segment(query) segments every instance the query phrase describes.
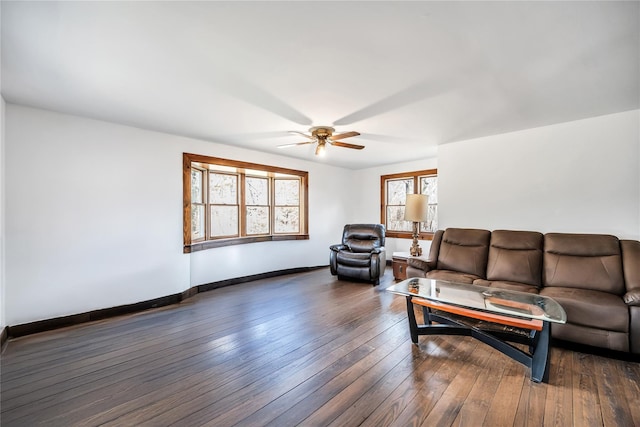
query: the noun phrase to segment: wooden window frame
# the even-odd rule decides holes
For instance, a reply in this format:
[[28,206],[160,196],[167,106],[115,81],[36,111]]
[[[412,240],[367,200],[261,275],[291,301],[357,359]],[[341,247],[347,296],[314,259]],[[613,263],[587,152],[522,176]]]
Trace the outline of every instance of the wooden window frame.
[[[387,206],[386,201],[386,181],[393,179],[405,179],[412,178],[414,187],[413,190],[414,194],[419,192],[419,178],[426,176],[437,176],[437,169],[427,169],[429,170],[424,170],[384,175],[381,176],[380,187],[380,212],[381,224],[384,224],[386,229],[386,210]],[[403,232],[399,231],[392,231],[386,230],[385,236],[389,238],[397,238],[412,239],[412,232],[410,231]],[[419,239],[424,240],[432,240],[434,233],[421,231],[419,234]]]
[[[187,253],[219,247],[268,241],[301,240],[308,240],[308,172],[278,167],[207,156],[188,153],[183,153],[183,252]],[[237,174],[239,182],[238,194],[239,206],[238,218],[239,236],[224,238],[211,238],[209,209],[205,207],[205,237],[192,242],[191,233],[191,171],[193,164],[210,165],[235,168],[235,172],[229,174]],[[269,234],[253,235],[246,235],[245,202],[243,190],[245,176],[256,176],[245,172],[245,170],[254,170],[264,172],[270,177],[270,182],[279,178],[278,174],[296,176],[300,181],[300,216],[299,233],[274,233],[274,226],[275,216],[270,212],[270,219]],[[270,209],[273,209],[273,199],[274,195],[270,189]],[[203,191],[208,192],[208,181],[205,185],[203,179]],[[204,199],[205,206],[209,205],[208,199]],[[206,167],[201,168],[197,168],[206,170]]]

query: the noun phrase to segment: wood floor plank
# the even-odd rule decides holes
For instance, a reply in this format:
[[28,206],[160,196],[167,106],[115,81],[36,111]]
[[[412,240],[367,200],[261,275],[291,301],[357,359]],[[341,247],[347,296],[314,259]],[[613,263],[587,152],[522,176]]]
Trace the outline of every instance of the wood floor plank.
[[[399,346],[405,357],[391,369],[367,390],[362,393],[359,398],[352,403],[348,408],[342,408],[336,418],[326,425],[335,427],[346,426],[359,425],[363,423],[371,424],[373,419],[368,417],[367,414],[371,414],[389,402],[395,400],[394,396],[402,382],[413,375],[417,367],[429,357],[429,353],[421,351],[412,342],[408,341],[404,346]],[[393,413],[395,408],[402,406],[401,404],[392,404],[390,413]],[[412,346],[414,351],[410,354],[407,353],[405,346]],[[407,393],[402,393],[405,398]]]
[[[171,361],[173,357],[178,357],[178,360],[182,360],[183,366],[185,359],[190,361],[198,352],[202,353],[202,351],[197,348],[193,349],[194,353],[189,352],[193,347],[181,342],[177,345],[168,346],[166,342],[159,347],[165,346],[172,350],[159,353],[155,347],[151,353],[156,359],[161,358],[165,362]],[[217,346],[224,346],[224,353],[229,351],[234,347],[230,347],[226,336],[215,340],[205,336],[205,338],[202,342],[207,344],[209,352]],[[32,392],[29,397],[33,399],[47,392],[47,388],[44,387]],[[119,373],[112,370],[106,373],[101,373],[102,377],[108,376],[113,379],[118,379],[113,375]],[[292,331],[295,329],[300,330],[293,322],[283,324]],[[73,381],[69,381],[69,378],[65,378],[64,385],[67,387],[71,387],[75,385]],[[137,368],[139,364],[145,362],[144,366],[140,369],[147,369],[149,360],[144,360],[133,366]],[[257,344],[263,344],[259,342],[261,341],[253,340],[248,342],[253,346],[257,341]],[[239,341],[231,344],[236,347],[240,345]],[[116,367],[123,366],[125,364],[117,363]],[[81,390],[82,394],[86,393],[87,389]],[[48,392],[51,396],[57,393],[52,392]],[[136,359],[131,356],[129,362]],[[261,323],[260,327],[264,327],[266,325]],[[113,364],[117,359],[111,359]],[[74,371],[77,372],[78,368],[74,367]],[[49,381],[44,381],[45,386]],[[87,378],[86,374],[81,378]],[[266,335],[265,338],[269,337],[271,335]],[[215,344],[217,341],[221,341],[219,343]],[[60,389],[55,391],[59,393]],[[60,404],[59,399],[56,399]],[[264,344],[269,344],[268,342]]]
[[572,353],[573,363],[573,367],[572,371],[573,377],[573,426],[597,427],[603,425],[603,420],[600,414],[601,412],[598,390],[594,373],[594,356],[580,353]]
[[625,383],[621,378],[617,366],[619,362],[611,360],[607,358],[601,358],[600,362],[596,364],[595,376],[598,390],[603,422],[604,426],[629,426],[634,425],[634,423],[628,400],[626,398]]
[[[482,425],[489,427],[510,426],[514,424],[517,409],[524,382],[529,380],[530,372],[520,364],[512,362],[507,362],[497,390],[494,395]],[[503,360],[497,363],[504,363]]]
[[[291,350],[282,342],[274,343],[278,350],[274,351],[269,345],[265,346],[267,350],[261,352],[261,346],[259,345],[240,359],[222,360],[218,358],[214,368],[204,371],[194,373],[191,377],[185,374],[180,380],[180,389],[177,393],[171,384],[166,393],[167,398],[176,399],[182,394],[188,397],[192,392],[191,388],[203,382],[212,381],[216,377],[229,372],[224,377],[224,382],[217,381],[218,392],[227,382],[240,381],[243,375],[249,375],[254,371],[260,370],[268,372],[279,365],[286,366],[305,354],[313,350],[313,346],[320,346],[325,338],[331,343],[336,343],[336,337],[330,334],[326,337],[322,335],[308,335],[309,345],[303,346],[300,334],[292,334],[290,330],[287,335],[297,346],[294,353],[288,354]],[[152,388],[143,393],[139,399],[123,401],[119,408],[119,413],[111,409],[105,416],[110,417],[121,416],[125,414],[145,407],[155,415],[170,408],[171,402],[165,401],[163,396]],[[387,321],[389,316],[383,316],[379,319],[375,319],[369,311],[366,317],[362,319],[362,325],[377,334],[380,331],[376,329],[377,324],[370,321],[375,320]],[[250,369],[237,370],[238,364],[245,365],[250,362]],[[275,360],[282,353],[291,360]],[[331,328],[326,328],[327,331],[333,331],[333,334],[339,333],[339,329]],[[288,322],[289,326],[300,331],[294,322]],[[264,354],[270,358],[263,364],[261,358]],[[154,401],[150,401],[148,394],[153,393]],[[157,406],[161,409],[156,413],[153,406]],[[104,418],[97,418],[96,421],[105,422]],[[278,334],[278,330],[273,330],[274,336]],[[400,317],[396,314],[396,323]],[[195,383],[189,383],[189,378]],[[306,339],[303,332],[302,339]],[[239,352],[246,352],[240,348]],[[158,404],[151,405],[155,401]],[[267,337],[273,335],[268,333]]]
[[[405,376],[400,383],[384,401],[369,415],[363,414],[366,418],[363,424],[367,425],[382,426],[392,425],[409,404],[414,403],[418,394],[425,389],[425,382],[445,363],[448,356],[453,353],[459,345],[450,340],[450,337],[437,337],[433,336],[419,345],[412,346],[413,368],[412,372]],[[335,424],[335,427],[340,427],[342,424]]]
[[[350,372],[346,375],[342,384],[338,385],[333,381],[324,386],[328,389],[333,389],[331,398],[308,417],[304,419],[304,424],[317,425],[328,425],[336,419],[373,387],[377,384],[377,389],[383,392],[379,380],[395,369],[406,355],[405,347],[412,344],[408,335],[404,340],[397,343],[392,343],[393,347],[390,352],[372,366],[364,368],[362,373],[358,372]],[[314,394],[313,399],[317,399]],[[403,323],[402,328],[406,327]]]
[[573,425],[573,377],[572,373],[573,367],[572,363],[573,359],[571,353],[564,351],[553,352],[553,357],[550,368],[549,383],[547,387],[547,395],[545,408],[544,423],[544,427],[555,426],[561,427],[564,426]]
[[[467,397],[481,372],[486,366],[487,361],[496,356],[490,351],[481,351],[488,350],[479,343],[475,351],[471,352],[469,356],[465,361],[464,365],[460,367],[456,376],[436,403],[426,418],[422,422],[421,426],[444,425],[452,425],[457,418],[461,409],[467,401]],[[473,411],[473,401],[468,407]]]
[[454,425],[459,426],[640,425],[640,363],[562,348],[551,348],[550,384],[531,383],[529,369],[468,336],[421,336],[418,345],[410,343],[405,299],[384,291],[393,281],[390,267],[378,287],[364,282],[338,280],[325,269],[244,283],[203,293],[179,304],[9,340],[0,358],[0,425],[5,426],[110,426],[137,425],[281,426],[296,425],[363,426]]
[[523,387],[515,416],[513,427],[538,427],[543,425],[545,413],[546,396],[548,385],[543,383],[536,383],[532,381],[523,381]]
[[474,384],[458,414],[452,425],[457,426],[473,426],[482,425],[486,417],[492,401],[500,384],[506,363],[496,363],[496,358],[501,356],[492,349],[485,348],[486,358],[479,371]]
[[407,330],[405,322],[399,322],[393,329],[398,335],[378,335],[360,348],[367,348],[366,352],[353,358],[346,364],[339,360],[334,364],[314,375],[277,399],[287,402],[290,407],[267,424],[276,426],[289,425],[298,425],[359,377],[363,375],[400,345],[406,343],[407,335],[401,332]]
[[[134,422],[141,425],[146,422],[151,424],[155,423],[154,418],[162,417],[164,421],[179,422],[190,422],[182,419],[187,413],[190,418],[201,417],[213,417],[226,412],[236,404],[247,401],[245,395],[251,393],[257,382],[258,386],[271,390],[274,390],[267,385],[277,381],[280,385],[283,381],[273,377],[277,375],[289,375],[296,372],[296,365],[291,365],[292,360],[287,363],[279,363],[279,367],[273,371],[262,369],[268,374],[257,377],[244,369],[238,371],[231,370],[232,374],[227,376],[230,380],[212,385],[198,390],[197,397],[193,398],[192,389],[171,395],[171,401],[160,400],[152,404],[146,404],[141,410],[137,410],[117,419],[114,423],[125,423]],[[386,327],[372,330],[375,340]],[[353,360],[346,360],[350,363],[342,361],[336,365],[346,368]],[[293,387],[292,380],[284,381],[286,385],[285,390]],[[168,408],[178,408],[169,414],[164,414]],[[357,351],[369,351],[366,347],[354,349]],[[401,317],[396,314],[396,320],[392,325],[400,321]],[[308,362],[305,358],[295,363]],[[309,367],[304,365],[305,371],[309,373]],[[256,402],[256,397],[252,396],[251,402]],[[337,352],[338,357],[343,357],[343,353]],[[357,354],[348,357],[363,357]],[[330,362],[336,362],[332,358]],[[355,315],[359,311],[354,311]]]
[[630,416],[633,421],[633,425],[640,426],[640,363],[632,363],[616,362],[616,366],[618,367],[618,373],[617,377],[620,378],[623,384],[622,388],[625,390],[630,412]]
[[420,387],[416,389],[417,392],[412,400],[403,409],[393,421],[393,425],[414,425],[421,426],[426,418],[455,378],[465,362],[478,347],[478,342],[468,337],[456,337],[452,336],[446,338],[455,340],[458,344],[453,352],[446,356],[446,361],[440,365],[436,371],[427,373],[428,377]]

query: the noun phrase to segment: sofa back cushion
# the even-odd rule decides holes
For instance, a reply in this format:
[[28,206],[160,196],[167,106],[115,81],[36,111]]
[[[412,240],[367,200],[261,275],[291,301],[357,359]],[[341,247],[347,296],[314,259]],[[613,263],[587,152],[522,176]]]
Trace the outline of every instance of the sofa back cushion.
[[383,224],[348,224],[344,226],[343,232],[342,243],[348,247],[353,252],[370,252],[374,249],[384,247],[385,243],[385,228]]
[[448,228],[443,233],[438,254],[437,265],[437,270],[451,270],[471,274],[484,279],[486,275],[487,260],[490,235],[489,230],[473,229]]
[[543,235],[537,232],[525,231],[494,230],[491,234],[487,271],[487,281],[499,281],[516,282],[530,285],[540,288],[542,284]]
[[618,295],[624,294],[625,290],[623,277],[620,244],[617,237],[608,235],[587,234],[549,233],[544,236],[544,260],[543,283],[545,287],[562,287],[586,289],[606,292]]

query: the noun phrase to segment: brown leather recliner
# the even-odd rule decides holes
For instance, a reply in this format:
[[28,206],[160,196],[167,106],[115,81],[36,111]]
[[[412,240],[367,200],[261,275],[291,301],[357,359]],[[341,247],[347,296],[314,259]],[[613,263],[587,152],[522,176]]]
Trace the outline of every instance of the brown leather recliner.
[[380,277],[384,275],[386,264],[385,237],[385,228],[383,224],[346,224],[343,230],[342,243],[330,246],[330,270],[332,275],[337,275],[339,279],[348,277],[371,282],[375,285],[379,284]]

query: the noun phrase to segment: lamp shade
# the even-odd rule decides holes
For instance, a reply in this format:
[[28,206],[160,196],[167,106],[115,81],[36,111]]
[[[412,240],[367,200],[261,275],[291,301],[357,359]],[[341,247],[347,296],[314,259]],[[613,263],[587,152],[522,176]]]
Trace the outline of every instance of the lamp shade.
[[404,219],[407,221],[418,222],[422,222],[427,221],[428,207],[428,196],[421,194],[408,194],[406,198]]

